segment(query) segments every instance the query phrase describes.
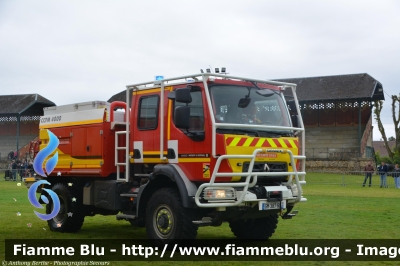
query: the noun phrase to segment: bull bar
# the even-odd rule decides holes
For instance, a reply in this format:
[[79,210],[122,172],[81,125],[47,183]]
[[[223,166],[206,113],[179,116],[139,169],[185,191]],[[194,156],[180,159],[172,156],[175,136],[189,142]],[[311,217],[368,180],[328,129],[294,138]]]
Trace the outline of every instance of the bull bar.
[[[299,176],[305,176],[306,172],[298,172],[295,166],[295,159],[305,159],[307,156],[294,155],[290,149],[255,149],[251,155],[223,155],[218,157],[218,158],[209,183],[204,183],[200,185],[195,195],[195,201],[198,207],[230,207],[237,206],[243,203],[248,190],[248,188],[254,187],[257,183],[257,176],[285,176],[290,175],[289,181],[283,185],[291,185],[293,182],[293,176],[295,177],[294,180],[297,186],[298,192],[295,202],[306,201],[306,199],[302,197],[302,189],[301,185],[307,183],[304,181],[300,181]],[[290,158],[290,162],[292,166],[293,172],[252,172],[257,154],[267,152],[273,152],[277,153],[288,154]],[[231,202],[222,202],[204,203],[200,202],[201,194],[205,188],[212,188],[212,187],[216,188],[227,187],[243,187],[243,190],[237,198]],[[251,159],[247,172],[218,172],[222,161],[229,159]],[[245,182],[215,183],[216,177],[230,177],[233,176],[246,176]]]

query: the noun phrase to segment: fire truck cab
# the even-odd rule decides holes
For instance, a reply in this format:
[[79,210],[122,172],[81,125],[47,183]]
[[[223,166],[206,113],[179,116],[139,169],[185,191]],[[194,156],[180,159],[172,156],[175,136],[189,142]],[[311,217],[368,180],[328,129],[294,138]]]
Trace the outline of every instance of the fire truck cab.
[[[46,108],[40,123],[40,153],[51,141],[51,135],[55,136],[59,143],[53,154],[58,153],[58,161],[53,171],[43,176],[51,185],[47,185],[59,196],[62,207],[58,215],[47,222],[52,231],[71,232],[78,231],[81,227],[85,217],[97,214],[114,215],[120,220],[126,220],[137,226],[145,226],[149,238],[166,241],[195,238],[199,226],[218,226],[227,221],[235,237],[249,239],[268,239],[275,231],[279,217],[286,219],[292,218],[296,213],[293,209],[294,205],[306,200],[302,195],[302,186],[305,181],[304,130],[294,84],[247,78],[211,73],[204,73],[135,84],[126,86],[126,102],[107,103],[99,101]],[[47,206],[47,213],[52,212],[52,201]]]

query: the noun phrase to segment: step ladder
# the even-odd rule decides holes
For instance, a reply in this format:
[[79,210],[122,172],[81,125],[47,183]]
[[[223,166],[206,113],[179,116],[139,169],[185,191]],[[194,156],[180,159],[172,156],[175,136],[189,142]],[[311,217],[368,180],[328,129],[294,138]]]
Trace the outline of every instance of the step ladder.
[[[128,182],[129,180],[129,130],[126,129],[125,131],[115,131],[115,165],[117,169],[117,181],[124,182]],[[126,141],[125,146],[118,146],[118,142],[120,134],[121,135],[126,135],[125,139]],[[125,151],[125,162],[119,162],[118,153],[121,150]],[[125,167],[125,175],[121,177],[121,173],[120,175],[121,169],[120,170],[121,165]],[[128,123],[124,123],[127,129]]]

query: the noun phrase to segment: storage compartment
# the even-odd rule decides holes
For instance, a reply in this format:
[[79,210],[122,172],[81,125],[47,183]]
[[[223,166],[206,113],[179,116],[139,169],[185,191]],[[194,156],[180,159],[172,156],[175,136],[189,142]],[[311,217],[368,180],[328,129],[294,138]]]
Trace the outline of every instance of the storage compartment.
[[121,210],[121,205],[120,196],[116,194],[117,186],[117,182],[114,180],[110,180],[108,181],[95,181],[94,195],[95,201],[95,207],[110,210]]
[[92,183],[88,183],[84,186],[83,193],[83,204],[86,205],[94,205],[94,182],[90,182]]

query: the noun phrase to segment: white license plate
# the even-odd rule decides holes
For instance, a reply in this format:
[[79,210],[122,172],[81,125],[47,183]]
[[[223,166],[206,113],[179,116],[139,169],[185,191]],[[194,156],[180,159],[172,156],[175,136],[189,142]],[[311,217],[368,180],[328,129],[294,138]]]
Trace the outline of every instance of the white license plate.
[[268,202],[266,203],[262,203],[261,209],[264,210],[276,209],[280,209],[280,202]]

